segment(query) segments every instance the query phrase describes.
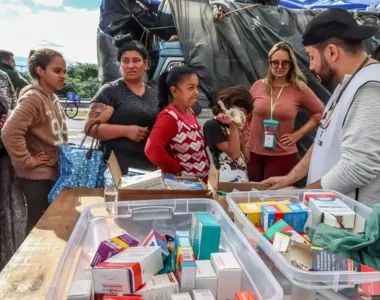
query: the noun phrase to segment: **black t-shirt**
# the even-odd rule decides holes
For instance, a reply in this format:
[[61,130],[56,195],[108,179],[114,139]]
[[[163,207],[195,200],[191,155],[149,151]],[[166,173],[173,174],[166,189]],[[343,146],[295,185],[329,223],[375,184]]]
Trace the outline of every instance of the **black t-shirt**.
[[[118,125],[135,125],[143,127],[148,127],[150,131],[155,123],[158,113],[158,106],[157,89],[155,85],[151,84],[146,84],[144,94],[141,96],[137,95],[130,90],[122,78],[103,85],[93,99],[92,102],[98,102],[103,103],[114,108],[114,112],[108,123]],[[102,142],[101,145],[108,156],[113,150],[118,160],[123,173],[126,174],[129,167],[148,170],[152,170],[157,169],[148,159],[145,155],[144,151],[147,140],[147,138],[142,142],[138,143],[126,138],[120,138]]]
[[248,177],[247,168],[244,156],[241,151],[239,159],[233,159],[227,155],[229,154],[223,152],[218,149],[217,144],[224,142],[229,141],[229,126],[218,121],[214,119],[207,121],[204,125],[203,130],[205,139],[208,146],[213,157],[213,160],[215,165],[219,171],[219,180],[222,182],[248,182]]
[[214,163],[218,169],[219,167],[219,157],[221,153],[222,152],[218,149],[217,144],[230,140],[229,139],[227,130],[229,126],[220,122],[215,119],[211,119],[206,122],[203,127],[203,131],[204,135],[207,145],[208,146],[213,157]]

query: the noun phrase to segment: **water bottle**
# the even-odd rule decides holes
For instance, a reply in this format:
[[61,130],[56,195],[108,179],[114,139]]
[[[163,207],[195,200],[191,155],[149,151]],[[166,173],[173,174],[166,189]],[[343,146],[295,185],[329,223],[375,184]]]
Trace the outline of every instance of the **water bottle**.
[[[117,202],[118,200],[118,191],[114,183],[114,181],[110,172],[108,168],[106,169],[104,176],[104,180],[105,184],[104,189],[104,198],[105,202]],[[117,213],[116,205],[106,209],[109,214],[113,214]]]

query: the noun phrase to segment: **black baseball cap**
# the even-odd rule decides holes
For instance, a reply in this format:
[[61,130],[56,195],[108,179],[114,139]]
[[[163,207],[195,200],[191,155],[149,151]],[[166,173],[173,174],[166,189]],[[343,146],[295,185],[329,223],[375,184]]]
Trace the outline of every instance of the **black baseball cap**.
[[379,29],[379,27],[359,25],[348,11],[338,8],[333,8],[324,11],[313,18],[308,24],[303,35],[302,40],[304,46],[309,46],[318,44],[334,37],[346,40],[365,40],[374,36]]

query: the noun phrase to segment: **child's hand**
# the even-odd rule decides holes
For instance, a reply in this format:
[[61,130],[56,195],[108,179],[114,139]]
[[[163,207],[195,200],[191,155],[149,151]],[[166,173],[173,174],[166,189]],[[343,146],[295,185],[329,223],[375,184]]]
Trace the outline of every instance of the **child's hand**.
[[231,126],[229,125],[235,124],[232,120],[230,116],[225,113],[221,113],[216,116],[216,120],[217,120],[222,123]]

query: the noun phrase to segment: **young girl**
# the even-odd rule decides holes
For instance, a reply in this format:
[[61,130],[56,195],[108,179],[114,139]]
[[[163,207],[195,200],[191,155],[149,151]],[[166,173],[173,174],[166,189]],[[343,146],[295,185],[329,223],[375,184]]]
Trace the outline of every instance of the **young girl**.
[[159,84],[159,110],[161,111],[153,128],[145,149],[145,152],[150,161],[166,173],[177,174],[184,176],[193,176],[198,177],[206,181],[208,176],[209,168],[209,161],[205,147],[205,143],[200,126],[194,113],[191,108],[196,103],[198,96],[198,78],[195,72],[187,67],[176,67],[161,76]]
[[28,62],[29,73],[36,83],[27,86],[21,91],[18,103],[2,130],[2,138],[5,146],[10,156],[27,202],[28,215],[27,220],[27,234],[34,227],[48,206],[48,201],[47,197],[56,180],[57,174],[57,165],[60,145],[67,142],[67,127],[64,115],[58,97],[53,93],[63,87],[66,69],[66,64],[61,54],[52,49],[42,49],[35,51],[31,51]]
[[223,90],[218,96],[218,104],[213,107],[212,111],[216,117],[206,122],[203,128],[205,138],[208,146],[212,154],[215,165],[219,172],[220,181],[225,182],[248,182],[247,163],[249,160],[249,151],[245,146],[245,142],[242,134],[243,128],[245,124],[246,116],[252,112],[253,108],[253,104],[252,97],[248,89],[242,86],[237,86]]

